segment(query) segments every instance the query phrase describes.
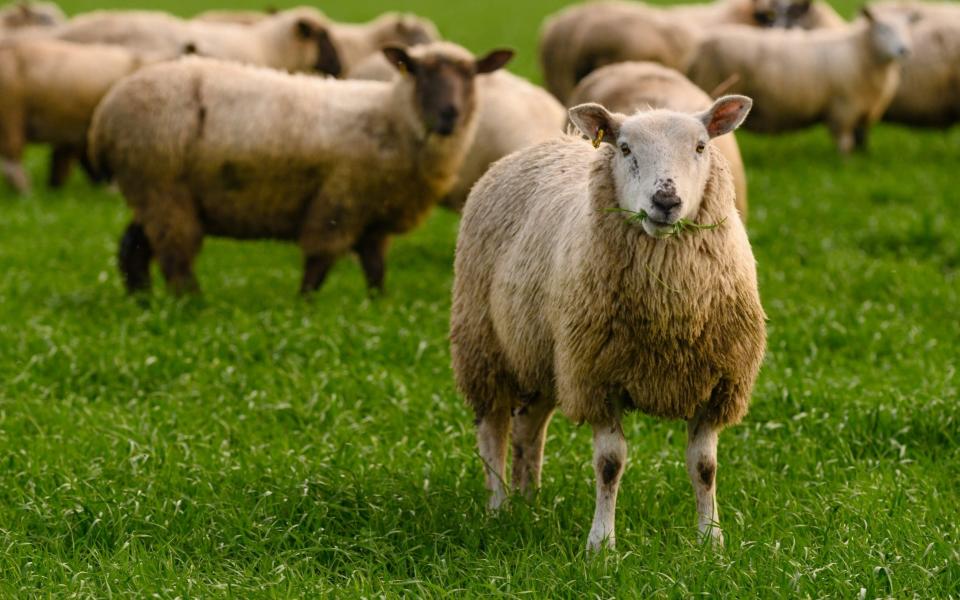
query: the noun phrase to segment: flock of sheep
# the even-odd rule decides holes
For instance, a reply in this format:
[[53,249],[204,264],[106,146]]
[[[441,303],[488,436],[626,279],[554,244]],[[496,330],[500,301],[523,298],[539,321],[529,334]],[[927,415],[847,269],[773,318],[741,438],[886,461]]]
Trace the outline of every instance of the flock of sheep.
[[301,292],[318,290],[336,259],[357,254],[371,290],[383,288],[388,240],[414,228],[438,202],[463,213],[456,257],[451,330],[453,365],[458,384],[477,416],[478,440],[494,510],[508,498],[507,449],[513,447],[512,486],[526,494],[539,487],[546,427],[556,410],[593,428],[597,502],[588,547],[613,546],[616,497],[627,454],[620,418],[630,410],[688,422],[687,468],[695,493],[701,535],[722,544],[716,502],[717,441],[720,430],[744,417],[765,350],[765,320],[747,231],[747,180],[733,131],[740,126],[772,133],[826,122],[841,153],[865,148],[869,127],[880,119],[943,127],[960,119],[960,9],[946,4],[898,3],[874,5],[849,24],[821,0],[718,0],[709,4],[659,8],[636,2],[591,2],[572,6],[546,20],[539,48],[549,93],[503,69],[514,53],[501,48],[479,56],[441,38],[434,24],[420,17],[391,13],[364,24],[339,24],[309,6],[269,13],[216,11],[185,19],[157,11],[100,11],[67,18],[51,3],[20,3],[0,9],[0,166],[7,183],[23,194],[31,187],[20,160],[28,142],[53,146],[49,184],[61,186],[76,160],[93,180],[116,184],[133,212],[119,245],[119,266],[129,292],[148,290],[154,260],[174,293],[198,292],[193,265],[206,235],[295,241],[305,257]]

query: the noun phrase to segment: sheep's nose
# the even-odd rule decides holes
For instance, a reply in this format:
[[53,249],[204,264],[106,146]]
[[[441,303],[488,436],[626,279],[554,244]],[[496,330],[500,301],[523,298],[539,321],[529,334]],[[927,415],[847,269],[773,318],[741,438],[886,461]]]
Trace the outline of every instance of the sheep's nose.
[[676,207],[681,204],[681,199],[674,191],[660,189],[652,196],[652,202],[655,207],[665,213],[669,212]]
[[439,114],[441,118],[447,121],[455,121],[459,115],[459,111],[454,105],[450,105],[441,109]]

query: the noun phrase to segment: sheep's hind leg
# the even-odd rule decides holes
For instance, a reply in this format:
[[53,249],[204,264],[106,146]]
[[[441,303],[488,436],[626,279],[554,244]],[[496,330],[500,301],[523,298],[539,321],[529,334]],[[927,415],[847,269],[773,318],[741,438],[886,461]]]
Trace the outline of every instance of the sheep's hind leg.
[[508,492],[505,481],[506,473],[507,445],[511,423],[511,417],[510,410],[497,408],[487,413],[479,419],[477,428],[478,446],[480,457],[484,465],[486,486],[490,494],[488,505],[489,510],[499,510],[506,500]]
[[688,421],[688,443],[686,453],[686,464],[688,473],[695,492],[698,517],[698,528],[700,535],[718,547],[723,546],[723,536],[720,528],[716,500],[717,445],[720,428],[698,414]]
[[118,259],[118,265],[124,280],[127,291],[131,294],[149,290],[151,285],[150,272],[150,262],[153,255],[153,251],[150,242],[142,225],[132,222],[128,226],[119,244]]
[[627,456],[627,446],[619,420],[593,425],[594,452],[594,464],[596,479],[596,507],[593,522],[588,539],[588,551],[598,551],[604,546],[611,548],[615,547],[615,521],[616,503],[621,477],[624,470]]
[[48,181],[49,186],[54,189],[62,187],[68,180],[75,155],[74,150],[68,146],[55,146],[52,151],[51,155],[49,176]]
[[365,276],[369,291],[383,292],[386,271],[385,256],[388,245],[389,239],[386,235],[379,233],[366,233],[357,243],[354,248],[359,257]]
[[537,396],[530,402],[518,409],[514,417],[512,434],[513,450],[513,486],[529,499],[540,486],[544,446],[547,429],[555,409],[555,405],[551,400]]
[[188,191],[183,189],[169,189],[162,191],[152,191],[144,207],[142,218],[146,234],[171,293],[177,296],[199,292],[199,287],[193,269],[193,263],[202,246],[203,230],[192,198]]

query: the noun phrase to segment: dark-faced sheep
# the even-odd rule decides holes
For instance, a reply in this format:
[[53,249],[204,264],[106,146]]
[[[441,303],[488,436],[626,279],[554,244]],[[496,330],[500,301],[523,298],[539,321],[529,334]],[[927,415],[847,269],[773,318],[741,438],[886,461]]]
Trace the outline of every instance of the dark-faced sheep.
[[765,316],[759,298],[754,257],[735,208],[733,182],[725,160],[709,141],[736,128],[751,108],[748,97],[722,97],[710,109],[693,115],[657,109],[625,117],[593,103],[572,108],[571,121],[595,144],[570,137],[520,151],[496,163],[473,190],[465,208],[456,255],[451,330],[453,365],[458,385],[477,416],[479,449],[494,510],[506,501],[506,454],[512,427],[513,485],[524,493],[539,487],[545,431],[555,409],[593,428],[597,505],[587,545],[592,549],[613,544],[616,495],[626,462],[626,447],[621,420],[625,412],[635,410],[688,423],[687,469],[695,491],[700,533],[722,543],[716,504],[716,450],[719,431],[744,417],[765,349]]
[[134,214],[120,247],[120,266],[130,292],[148,287],[150,259],[155,256],[172,290],[177,293],[197,290],[192,264],[206,235],[240,238],[270,238],[298,242],[306,260],[301,290],[306,294],[319,288],[336,259],[348,252],[358,253],[370,288],[382,288],[389,237],[411,230],[453,185],[476,128],[476,77],[500,69],[513,54],[502,49],[477,60],[462,47],[442,42],[409,49],[389,48],[383,52],[406,74],[392,83],[324,80],[196,58],[145,69],[117,85],[98,107],[91,133],[91,155],[115,176]]
[[691,80],[708,91],[730,81],[729,91],[749,95],[756,101],[756,106],[744,127],[755,131],[773,133],[804,128],[823,122],[829,126],[837,146],[842,153],[866,149],[869,128],[880,119],[893,98],[899,84],[901,61],[910,53],[911,39],[906,18],[877,16],[865,8],[863,18],[841,30],[805,31],[765,31],[744,27],[726,27],[706,34],[687,73]]
[[184,20],[162,12],[144,11],[100,11],[79,15],[53,33],[58,39],[79,43],[119,45],[136,51],[170,55],[178,54],[187,49],[202,56],[273,68],[290,72],[317,72],[337,76],[342,72],[339,57],[331,39],[326,17],[315,9],[303,7],[277,12],[252,26]]
[[[568,103],[572,106],[591,102],[600,104],[612,111],[631,115],[638,110],[645,110],[665,108],[681,112],[694,112],[708,109],[713,101],[706,93],[677,71],[654,63],[626,62],[604,67],[595,71],[577,85]],[[713,143],[727,160],[733,176],[736,194],[736,205],[742,220],[746,223],[748,214],[747,180],[742,158],[734,133],[718,137]]]

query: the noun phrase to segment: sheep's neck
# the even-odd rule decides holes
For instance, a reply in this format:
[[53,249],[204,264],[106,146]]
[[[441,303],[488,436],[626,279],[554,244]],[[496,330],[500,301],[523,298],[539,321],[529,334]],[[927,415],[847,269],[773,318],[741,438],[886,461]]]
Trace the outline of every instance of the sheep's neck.
[[442,136],[430,132],[422,121],[414,102],[414,85],[408,80],[403,78],[396,88],[393,106],[399,111],[398,117],[410,130],[410,137],[413,141],[412,154],[418,176],[430,193],[437,200],[451,189],[455,182],[468,148],[474,137],[476,128],[476,108],[469,110],[461,123],[452,135]]

